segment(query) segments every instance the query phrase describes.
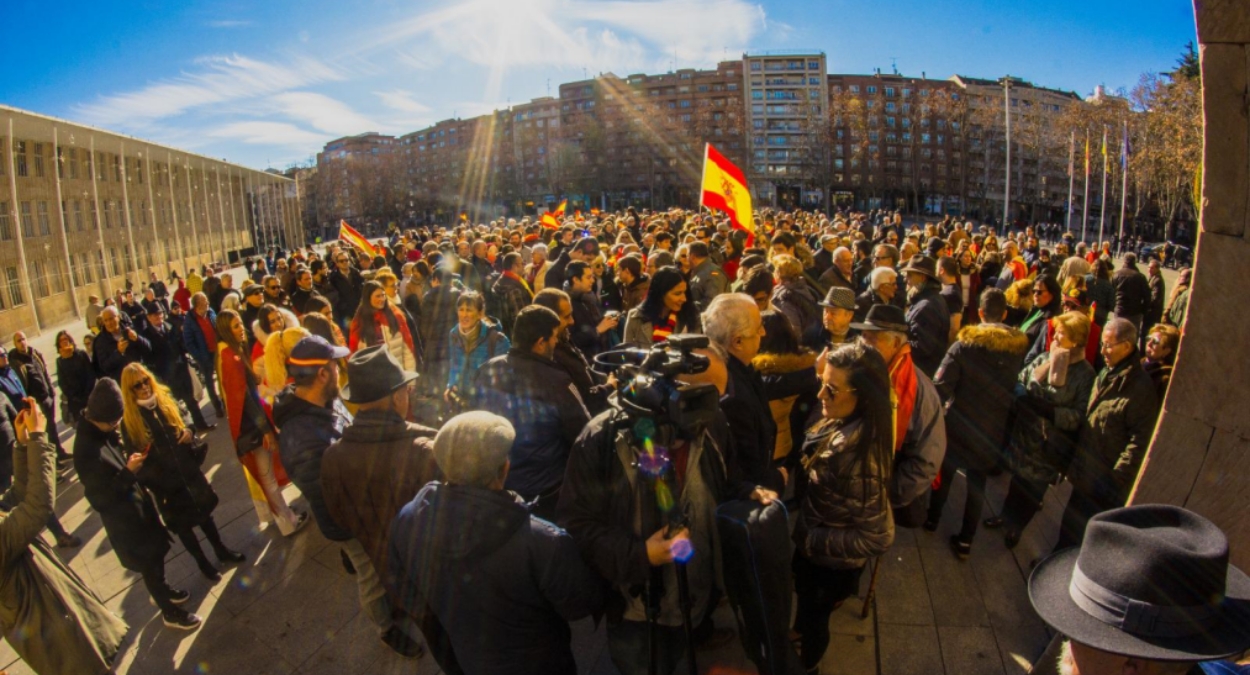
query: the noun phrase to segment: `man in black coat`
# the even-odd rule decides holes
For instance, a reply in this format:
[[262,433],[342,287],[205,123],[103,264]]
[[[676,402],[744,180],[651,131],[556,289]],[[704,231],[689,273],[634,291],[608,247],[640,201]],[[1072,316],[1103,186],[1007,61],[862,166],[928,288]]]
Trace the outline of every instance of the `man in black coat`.
[[296,285],[290,296],[290,307],[300,318],[307,312],[307,306],[308,302],[319,295],[315,288],[312,274],[306,269],[300,269],[296,274]]
[[516,430],[518,438],[510,454],[511,470],[506,487],[528,500],[538,500],[531,511],[547,519],[553,515],[570,449],[590,417],[568,373],[552,359],[562,327],[561,319],[547,307],[534,306],[523,309],[516,320],[513,345],[507,354],[491,359],[478,370],[475,389],[479,392],[475,408],[489,411],[508,419]]
[[143,337],[148,341],[149,349],[143,360],[145,365],[149,368],[161,383],[169,387],[175,399],[183,403],[188,410],[197,429],[201,431],[208,431],[216,426],[207,422],[194,395],[194,388],[181,339],[181,333],[167,323],[164,311],[159,307],[154,307],[149,310],[142,332]]
[[[567,278],[566,268],[571,262],[582,261],[588,261],[594,258],[599,252],[598,242],[594,238],[586,237],[577,241],[570,246],[560,250],[558,255],[553,261],[551,268],[547,271],[545,279],[545,287],[560,288]],[[556,255],[554,250],[551,255]]]
[[1024,333],[1003,324],[1007,307],[1004,292],[992,287],[981,295],[979,313],[982,322],[962,328],[955,343],[948,350],[934,379],[934,384],[946,405],[947,451],[942,464],[939,487],[934,493],[929,505],[926,529],[935,530],[947,500],[957,470],[964,468],[968,482],[960,533],[951,537],[951,549],[962,559],[968,556],[980,521],[987,473],[996,466],[1006,434],[1017,376],[1022,368],[1029,343]]
[[36,400],[48,424],[48,434],[57,451],[58,462],[67,462],[70,458],[60,440],[56,422],[55,392],[45,358],[31,346],[24,332],[16,331],[13,337],[13,347],[8,354],[10,366],[14,368],[22,380],[28,396]]
[[345,333],[359,306],[364,279],[360,272],[351,263],[351,252],[347,250],[337,250],[333,259],[334,269],[329,273],[328,282],[337,296],[333,301],[333,311],[335,319],[339,324],[341,328]]
[[[603,586],[584,562],[570,534],[526,510],[525,504],[504,487],[510,472],[509,452],[518,435],[506,418],[477,410],[454,417],[439,432],[434,441],[434,456],[447,481],[429,483],[396,517],[391,527],[388,562],[399,604],[412,616],[433,613],[451,645],[459,671],[508,675],[576,674],[577,669],[570,646],[570,622],[600,611]],[[426,634],[432,644],[442,642],[441,636]]]
[[183,630],[193,630],[199,627],[201,619],[178,606],[190,599],[188,591],[170,588],[165,578],[165,556],[170,548],[169,534],[161,523],[153,496],[135,478],[144,463],[144,455],[137,453],[126,456],[122,450],[119,429],[123,414],[122,394],[116,381],[105,377],[99,380],[89,399],[84,418],[77,427],[73,454],[75,466],[88,503],[99,514],[110,543],[123,568],[140,574],[167,627]]
[[554,289],[543,289],[534,298],[534,304],[548,308],[557,314],[560,320],[559,340],[552,359],[567,372],[581,397],[590,415],[594,416],[608,407],[608,398],[616,386],[614,377],[605,377],[592,370],[589,360],[585,356],[570,340],[569,332],[574,322],[571,301],[567,293]]
[[908,309],[906,315],[913,360],[916,366],[930,378],[934,376],[946,353],[950,332],[950,315],[945,300],[940,296],[941,284],[936,272],[936,261],[922,254],[915,254],[902,272],[906,277],[908,289]]
[[1143,327],[1143,322],[1151,307],[1151,291],[1149,282],[1137,267],[1137,255],[1130,253],[1125,255],[1121,269],[1117,270],[1112,277],[1112,284],[1115,290],[1115,300],[1114,313],[1116,317],[1126,319],[1133,324],[1138,334],[1142,333],[1144,328],[1148,330],[1149,326]]
[[572,342],[590,359],[608,348],[609,332],[619,324],[619,315],[605,317],[597,295],[593,290],[595,281],[592,269],[588,263],[580,261],[573,261],[565,268],[566,280],[564,288],[572,301],[574,324],[570,332]]
[[533,301],[533,292],[523,280],[523,266],[520,253],[511,252],[504,255],[502,259],[502,272],[491,288],[491,297],[499,315],[495,317],[499,320],[506,335],[511,338],[514,323],[519,312]]
[[778,493],[783,490],[788,480],[787,469],[773,464],[777,429],[770,410],[762,378],[750,363],[758,353],[761,339],[765,333],[761,316],[754,299],[744,294],[724,294],[714,299],[702,316],[705,333],[713,345],[727,355],[728,384],[720,400],[721,408],[727,418],[734,444],[735,459],[745,480]]
[[93,344],[94,358],[96,365],[102,376],[120,381],[122,370],[131,363],[140,362],[150,349],[147,339],[138,333],[133,326],[125,327],[121,326],[120,313],[116,307],[106,307],[100,315],[101,331],[96,337]]

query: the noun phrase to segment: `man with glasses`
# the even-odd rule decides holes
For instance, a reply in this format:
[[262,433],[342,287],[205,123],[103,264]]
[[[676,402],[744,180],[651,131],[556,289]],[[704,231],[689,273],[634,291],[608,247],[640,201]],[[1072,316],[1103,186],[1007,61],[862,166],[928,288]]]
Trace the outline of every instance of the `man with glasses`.
[[1106,365],[1096,379],[1085,422],[1080,431],[1080,445],[1067,476],[1073,487],[1072,495],[1064,512],[1057,550],[1080,545],[1089,519],[1098,513],[1123,506],[1135,481],[1155,426],[1160,402],[1153,381],[1141,366],[1137,346],[1137,329],[1130,320],[1116,317],[1108,322],[1101,335],[1101,353]]
[[290,308],[290,301],[281,284],[279,277],[275,275],[266,275],[262,280],[261,284],[264,295],[264,302],[282,308]]
[[329,283],[337,296],[333,301],[333,312],[342,330],[346,331],[349,323],[359,307],[364,279],[360,271],[352,266],[350,251],[346,250],[340,250],[335,252],[333,260],[335,268],[329,274]]
[[311,272],[301,265],[295,273],[295,288],[289,297],[289,307],[300,317],[307,312],[308,302],[319,294],[315,288],[314,278]]
[[207,422],[194,395],[194,389],[180,334],[167,322],[165,312],[157,305],[149,309],[144,326],[141,331],[143,336],[149,343],[149,349],[143,359],[144,363],[163,385],[168,386],[175,399],[183,403],[189,412],[198,431],[207,431],[216,427]]
[[119,310],[111,306],[104,309],[100,318],[102,330],[95,340],[93,346],[95,362],[102,375],[120,381],[121,372],[127,364],[141,361],[150,347],[146,339],[140,335],[130,326],[123,327]]

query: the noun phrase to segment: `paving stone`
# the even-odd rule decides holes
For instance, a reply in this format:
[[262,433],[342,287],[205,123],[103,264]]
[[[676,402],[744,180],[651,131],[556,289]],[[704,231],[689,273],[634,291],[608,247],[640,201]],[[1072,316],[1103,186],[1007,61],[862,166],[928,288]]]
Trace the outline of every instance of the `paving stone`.
[[878,581],[876,605],[879,621],[885,623],[933,626],[934,615],[921,561],[919,548],[903,548],[893,547],[881,558],[882,566]]
[[1051,636],[1040,622],[1032,626],[1013,626],[1006,628],[993,628],[1006,675],[1028,675],[1046,648]]
[[953,675],[1004,675],[1004,669],[998,646],[992,630],[988,628],[953,626],[941,626],[937,629],[941,647],[942,661],[946,673]]
[[870,605],[868,617],[860,618],[863,605],[863,598],[866,592],[870,570],[866,570],[861,581],[861,591],[858,597],[849,598],[836,610],[832,614],[830,620],[830,632],[836,634],[858,636],[874,636],[874,611]]
[[820,663],[820,671],[822,675],[877,675],[876,652],[876,638],[871,636],[833,634],[829,646]]
[[960,561],[948,550],[932,548],[920,548],[920,555],[934,614],[935,624],[939,626],[990,626],[989,619],[972,565],[967,561]]
[[1027,581],[1016,559],[1010,552],[1004,548],[993,554],[974,556],[970,561],[977,585],[992,626],[1002,629],[1017,627],[1040,627],[1041,621],[1033,610],[1027,594]]
[[389,649],[379,638],[376,625],[362,612],[358,612],[347,624],[297,668],[298,675],[373,675],[377,673],[418,673],[424,675],[436,673],[439,669],[432,656],[427,653],[419,659],[411,659],[403,657]]
[[[885,623],[881,622],[879,626],[880,673],[887,675],[933,675],[943,660],[936,627],[930,626],[915,626]],[[953,671],[951,675],[965,675]]]

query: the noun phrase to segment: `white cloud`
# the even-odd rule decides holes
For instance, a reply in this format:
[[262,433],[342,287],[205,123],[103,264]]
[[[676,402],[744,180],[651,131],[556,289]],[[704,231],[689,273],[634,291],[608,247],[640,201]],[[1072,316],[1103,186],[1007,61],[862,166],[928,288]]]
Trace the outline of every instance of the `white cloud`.
[[88,122],[106,127],[130,128],[145,121],[170,117],[198,107],[253,98],[315,84],[344,79],[344,74],[324,62],[308,57],[297,57],[286,63],[268,63],[237,55],[204,57],[196,62],[204,68],[199,73],[185,73],[177,78],[152,84],[139,90],[101,97],[97,102],[80,105],[77,112]]
[[236,28],[250,27],[253,22],[249,20],[213,20],[215,21],[210,21],[206,24],[208,27],[225,29]]
[[328,139],[326,135],[313,133],[289,123],[260,121],[234,122],[209,131],[208,135],[215,138],[237,141],[253,145],[265,145],[288,146],[306,150],[313,147],[320,147]]
[[276,105],[277,111],[285,117],[304,122],[317,130],[338,136],[353,135],[369,130],[378,130],[378,124],[357,112],[345,103],[323,94],[305,91],[279,93],[272,97],[272,102]]
[[373,93],[380,98],[383,104],[395,111],[416,114],[424,114],[431,111],[430,107],[416,100],[412,92],[401,89],[396,89],[389,91],[377,91]]

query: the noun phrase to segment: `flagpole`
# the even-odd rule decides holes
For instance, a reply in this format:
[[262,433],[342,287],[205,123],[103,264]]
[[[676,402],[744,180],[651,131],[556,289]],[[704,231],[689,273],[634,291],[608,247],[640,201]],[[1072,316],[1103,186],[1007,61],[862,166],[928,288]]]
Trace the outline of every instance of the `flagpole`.
[[1127,187],[1127,181],[1128,145],[1127,120],[1124,120],[1123,125],[1122,160],[1122,187],[1119,236],[1120,248],[1124,246]]
[[1071,220],[1073,208],[1074,170],[1075,136],[1075,131],[1072,130],[1070,140],[1070,153],[1068,169],[1069,179],[1069,186],[1065,231],[1071,232]]
[[1107,132],[1106,126],[1104,124],[1104,134],[1102,148],[1102,152],[1104,160],[1104,169],[1102,179],[1102,187],[1100,195],[1100,221],[1098,245],[1101,246],[1104,240],[1104,230],[1106,202],[1106,189],[1108,166],[1108,159],[1106,150]]
[[1087,242],[1088,216],[1089,188],[1089,133],[1087,127],[1086,131],[1084,173],[1084,188],[1082,218],[1082,231],[1081,242]]

